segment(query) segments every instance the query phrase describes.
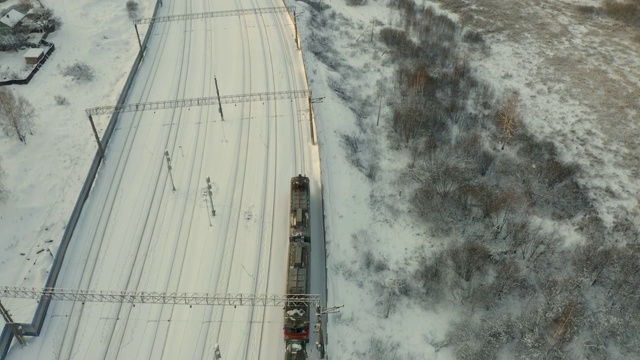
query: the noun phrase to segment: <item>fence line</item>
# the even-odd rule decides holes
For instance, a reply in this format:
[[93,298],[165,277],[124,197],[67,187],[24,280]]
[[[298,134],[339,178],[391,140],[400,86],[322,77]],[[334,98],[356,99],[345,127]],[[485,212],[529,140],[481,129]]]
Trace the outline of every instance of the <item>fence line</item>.
[[45,45],[49,46],[49,49],[45,52],[43,56],[32,70],[28,77],[23,79],[15,79],[3,81],[0,81],[0,86],[11,85],[23,85],[28,84],[35,75],[40,69],[44,63],[48,60],[49,56],[55,51],[55,44],[42,40],[41,43]]

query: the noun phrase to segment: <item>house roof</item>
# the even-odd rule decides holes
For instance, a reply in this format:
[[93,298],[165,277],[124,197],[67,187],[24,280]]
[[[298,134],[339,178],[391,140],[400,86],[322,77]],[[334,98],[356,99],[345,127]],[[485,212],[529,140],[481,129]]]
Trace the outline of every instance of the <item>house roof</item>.
[[26,15],[21,13],[14,9],[10,11],[1,18],[0,19],[0,23],[4,24],[12,28],[26,16]]
[[31,48],[25,52],[24,57],[27,58],[37,58],[43,54],[44,50],[40,48]]

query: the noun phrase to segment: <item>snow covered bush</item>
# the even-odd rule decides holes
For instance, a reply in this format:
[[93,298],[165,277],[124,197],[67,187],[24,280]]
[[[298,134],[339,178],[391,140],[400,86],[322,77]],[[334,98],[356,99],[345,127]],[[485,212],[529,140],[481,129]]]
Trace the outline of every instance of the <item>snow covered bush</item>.
[[17,33],[19,34],[14,34],[0,35],[0,51],[16,51],[22,47],[27,46],[27,36],[24,34]]
[[640,2],[637,0],[604,0],[603,5],[606,14],[618,20],[634,25],[640,25]]
[[20,25],[24,30],[22,31],[33,32],[37,31],[42,32],[52,32],[61,28],[62,23],[59,17],[54,16],[53,10],[45,7],[34,7],[23,20]]
[[129,19],[133,20],[137,20],[140,17],[139,12],[139,5],[137,1],[133,0],[128,0],[126,3],[126,8],[128,13]]
[[56,95],[55,94],[54,99],[56,103],[56,104],[61,106],[64,105],[68,105],[69,103],[68,99],[65,97],[60,95]]
[[6,175],[4,170],[2,166],[2,158],[0,158],[0,204],[1,204],[7,200],[9,193],[9,192],[4,183],[4,179]]
[[375,360],[404,359],[398,351],[400,344],[394,341],[387,339],[374,336],[369,339],[368,348],[363,352],[358,352],[358,359]]
[[22,142],[26,144],[26,139],[27,133],[33,135],[33,119],[35,115],[35,110],[28,100],[23,96],[15,94],[5,86],[0,89],[0,126],[6,136],[16,136]]
[[351,164],[363,173],[370,181],[375,181],[377,177],[379,169],[379,154],[376,146],[371,137],[367,137],[355,135],[342,134],[342,143],[347,153],[347,157]]
[[85,63],[78,61],[71,65],[62,68],[61,72],[63,76],[68,76],[72,78],[72,80],[80,83],[89,82],[94,79],[94,69]]
[[33,7],[33,5],[31,2],[31,0],[20,0],[17,5],[15,5],[14,9],[24,14],[25,14],[29,12]]
[[359,6],[366,5],[367,1],[368,0],[345,0],[346,4],[349,6]]

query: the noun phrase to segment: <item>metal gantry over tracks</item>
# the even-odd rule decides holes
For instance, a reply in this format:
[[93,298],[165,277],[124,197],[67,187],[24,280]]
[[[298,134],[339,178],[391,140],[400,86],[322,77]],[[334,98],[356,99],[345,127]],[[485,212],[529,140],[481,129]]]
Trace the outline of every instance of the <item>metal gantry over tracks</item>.
[[242,94],[208,97],[192,98],[139,103],[117,105],[113,106],[106,106],[90,108],[85,110],[86,114],[90,116],[95,115],[100,115],[116,113],[151,110],[168,109],[184,107],[206,106],[208,105],[253,102],[290,99],[306,98],[311,94],[306,90],[295,90],[291,91],[284,91]]
[[[115,303],[149,304],[188,305],[246,306],[284,306],[291,303],[306,304],[310,307],[314,306],[320,310],[320,295],[314,294],[305,294],[290,296],[259,294],[214,294],[204,293],[170,292],[122,291],[87,290],[78,290],[51,288],[36,288],[0,286],[0,298],[12,298],[33,299],[39,301],[47,298],[52,300],[90,302]],[[11,331],[21,344],[25,345],[24,335],[20,324],[14,322],[6,308],[0,302],[0,312]]]
[[308,294],[291,296],[259,294],[211,294],[207,293],[167,292],[125,291],[77,290],[50,288],[0,287],[0,297],[13,298],[33,299],[38,300],[46,298],[53,300],[89,302],[101,302],[143,304],[197,305],[220,305],[243,306],[282,306],[292,302],[308,304],[310,306],[316,306],[320,304],[320,295]]
[[201,19],[230,16],[253,15],[258,15],[272,13],[278,13],[291,11],[288,7],[282,6],[280,7],[268,7],[262,8],[242,9],[222,11],[209,12],[189,14],[183,14],[146,18],[134,20],[134,25],[143,24],[148,24],[160,22],[165,22],[185,20],[192,20]]

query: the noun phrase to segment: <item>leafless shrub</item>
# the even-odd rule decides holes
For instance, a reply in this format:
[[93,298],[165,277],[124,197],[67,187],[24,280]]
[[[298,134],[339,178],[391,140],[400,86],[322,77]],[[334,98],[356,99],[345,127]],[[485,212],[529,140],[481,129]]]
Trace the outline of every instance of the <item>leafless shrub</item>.
[[416,25],[418,9],[414,1],[410,0],[389,0],[389,6],[398,9],[402,14],[402,19],[404,22],[404,27],[407,31]]
[[507,316],[496,319],[483,319],[479,323],[470,321],[468,318],[454,323],[448,333],[446,342],[455,345],[455,358],[461,360],[496,359],[499,351],[506,344],[513,340],[514,328],[514,321]]
[[126,3],[126,7],[128,14],[130,20],[137,20],[139,17],[139,5],[137,1],[133,0],[128,0]]
[[15,9],[23,14],[25,14],[30,11],[33,7],[33,3],[32,5],[31,0],[20,0],[18,4],[14,7]]
[[628,218],[619,218],[614,221],[613,227],[611,230],[611,235],[610,235],[612,242],[617,242],[621,244],[636,244],[640,238],[640,230],[638,227],[638,225]]
[[4,181],[6,174],[2,166],[2,158],[0,158],[0,204],[4,203],[7,199],[9,195],[9,192],[5,185]]
[[415,56],[419,50],[415,43],[409,38],[407,32],[400,30],[387,27],[382,29],[379,33],[380,38],[383,44],[385,44],[391,50],[393,55],[400,56]]
[[359,351],[357,352],[359,359],[376,360],[401,359],[403,358],[398,351],[400,344],[397,342],[382,338],[374,336],[369,339],[369,346],[367,350],[363,352]]
[[94,77],[94,69],[85,63],[77,61],[73,64],[65,67],[61,71],[62,75],[71,77],[73,81],[81,83],[93,81]]
[[491,253],[488,247],[477,242],[471,241],[467,241],[460,245],[452,245],[447,251],[447,255],[452,265],[453,271],[462,279],[468,282],[475,276],[480,276],[486,273],[490,264]]
[[600,8],[590,5],[577,5],[576,8],[579,13],[585,15],[591,16],[595,15],[599,15],[602,12]]
[[490,84],[486,83],[482,83],[475,89],[470,97],[474,104],[478,105],[479,109],[487,111],[493,108],[493,104],[495,100],[495,95],[494,88]]
[[464,31],[463,40],[463,41],[473,44],[484,44],[485,42],[483,35],[479,32],[474,30],[469,30],[465,32]]
[[373,142],[373,138],[355,135],[343,134],[342,137],[342,143],[347,153],[347,158],[351,164],[363,173],[369,180],[373,181],[377,180],[377,176],[380,169],[379,164],[379,155],[376,146]]
[[546,180],[548,186],[553,187],[559,184],[568,179],[574,178],[578,171],[578,166],[571,164],[566,164],[554,159],[545,162],[541,167],[538,168],[542,175]]
[[345,103],[350,104],[354,101],[353,93],[346,88],[344,79],[333,78],[329,78],[328,83],[329,87],[337,94],[339,98],[345,102]]
[[540,224],[533,224],[528,221],[521,221],[513,224],[513,233],[511,237],[512,241],[509,247],[518,254],[520,259],[532,265],[539,265],[542,257],[552,258],[553,256],[557,256],[555,249],[557,249],[560,241],[556,233],[545,231]]
[[349,6],[359,6],[366,5],[367,1],[368,0],[345,0],[345,3]]
[[447,259],[444,252],[436,252],[436,254],[429,256],[423,255],[418,260],[418,266],[415,275],[416,281],[422,288],[425,298],[436,300],[436,301],[442,299],[445,292],[445,285],[448,270]]
[[504,149],[505,145],[513,139],[520,125],[520,116],[518,108],[519,104],[519,93],[514,92],[505,99],[496,117],[496,125],[499,133],[498,136],[502,145],[501,148]]
[[636,0],[625,0],[621,1],[615,0],[604,0],[603,4],[603,8],[606,14],[618,20],[634,25],[640,25],[640,1]]
[[59,17],[54,16],[53,10],[48,8],[39,6],[32,9],[22,22],[22,25],[26,27],[28,33],[29,32],[37,31],[44,32],[52,32],[61,28],[62,23]]
[[496,273],[496,277],[492,286],[492,296],[487,298],[488,301],[499,301],[508,296],[515,296],[521,299],[523,299],[535,292],[535,288],[530,284],[526,273],[516,260],[508,260],[501,264]]
[[362,265],[366,270],[371,271],[375,273],[379,273],[388,269],[388,265],[384,259],[377,258],[370,249],[363,249]]
[[27,35],[20,33],[12,34],[0,35],[0,51],[16,51],[22,47],[27,46]]
[[64,105],[68,105],[69,103],[68,99],[66,97],[59,95],[54,95],[54,99],[57,105],[61,106]]
[[35,111],[33,107],[25,97],[15,94],[7,88],[0,88],[0,125],[6,136],[16,136],[22,142],[26,144],[26,139],[27,133],[33,135],[33,119],[35,115]]
[[451,45],[455,44],[456,39],[459,29],[456,23],[448,17],[444,15],[437,14],[433,8],[427,7],[421,13],[422,17],[421,26],[418,30],[418,36],[421,42],[430,43],[447,43]]

